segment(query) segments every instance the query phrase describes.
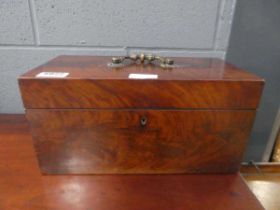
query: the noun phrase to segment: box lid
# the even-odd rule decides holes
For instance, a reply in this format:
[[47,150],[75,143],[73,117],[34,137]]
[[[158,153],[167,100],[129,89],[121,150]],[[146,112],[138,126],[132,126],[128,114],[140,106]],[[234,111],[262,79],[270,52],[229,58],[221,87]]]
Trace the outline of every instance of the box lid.
[[60,56],[26,73],[19,77],[19,84],[25,108],[162,108],[166,109],[170,108],[193,109],[253,109],[257,108],[264,82],[261,78],[253,74],[240,69],[219,59],[209,58],[172,58],[175,62],[174,68],[164,69],[157,65],[149,64],[130,64],[117,68],[113,68],[108,65],[111,61],[111,57],[83,56]]

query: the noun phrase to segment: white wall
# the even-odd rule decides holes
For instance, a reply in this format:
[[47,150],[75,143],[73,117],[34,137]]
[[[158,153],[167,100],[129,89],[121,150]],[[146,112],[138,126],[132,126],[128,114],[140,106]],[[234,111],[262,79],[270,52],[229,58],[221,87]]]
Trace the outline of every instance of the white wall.
[[98,1],[94,0],[0,0],[0,113],[19,113],[24,112],[18,90],[16,78],[22,73],[60,54],[97,55],[123,55],[133,52],[150,52],[166,56],[187,56],[216,57],[225,58],[235,4],[235,0],[147,0],[125,0],[121,1],[107,0]]

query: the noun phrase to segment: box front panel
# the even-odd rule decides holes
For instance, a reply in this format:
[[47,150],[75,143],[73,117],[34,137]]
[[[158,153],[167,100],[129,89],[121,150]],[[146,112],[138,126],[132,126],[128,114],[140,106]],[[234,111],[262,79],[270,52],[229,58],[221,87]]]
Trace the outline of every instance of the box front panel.
[[119,110],[70,109],[58,110],[38,109],[27,109],[27,117],[30,123],[36,150],[42,172],[50,174],[121,174],[138,173],[146,174],[169,173],[227,173],[236,172],[239,167],[255,115],[255,111],[251,110],[230,111],[222,110]]

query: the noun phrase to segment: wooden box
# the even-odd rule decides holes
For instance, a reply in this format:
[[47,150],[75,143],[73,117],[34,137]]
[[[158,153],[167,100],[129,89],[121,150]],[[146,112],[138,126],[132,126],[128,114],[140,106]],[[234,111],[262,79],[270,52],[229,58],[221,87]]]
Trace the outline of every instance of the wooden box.
[[233,173],[238,171],[249,136],[262,91],[264,81],[257,76],[239,69],[218,59],[198,58],[174,58],[175,63],[174,68],[164,69],[154,64],[131,64],[116,68],[108,66],[112,57],[74,56],[60,56],[26,73],[19,78],[19,84],[37,155],[42,173],[51,174],[111,174],[204,173]]

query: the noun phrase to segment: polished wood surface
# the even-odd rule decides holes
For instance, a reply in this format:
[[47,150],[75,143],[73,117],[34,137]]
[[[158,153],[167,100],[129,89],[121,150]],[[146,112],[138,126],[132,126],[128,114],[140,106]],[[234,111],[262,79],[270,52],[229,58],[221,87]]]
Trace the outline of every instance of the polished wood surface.
[[17,134],[21,133],[25,133],[27,132],[29,128],[25,115],[21,114],[1,114],[0,112],[0,133],[3,134],[10,134],[14,132],[18,133]]
[[107,64],[111,62],[112,57],[96,56],[77,56],[66,55],[62,56],[59,56],[48,62],[40,66],[33,69],[22,75],[22,78],[34,78],[39,72],[70,72],[68,78],[75,79],[89,78],[93,80],[98,79],[108,79],[112,80],[116,79],[127,80],[130,73],[151,73],[158,74],[160,80],[213,80],[217,81],[221,80],[232,81],[238,81],[242,80],[247,81],[263,81],[261,78],[253,74],[240,69],[222,60],[214,58],[172,58],[175,62],[175,67],[170,69],[163,69],[156,65],[148,64],[138,64],[126,65],[121,68],[110,68]]
[[[242,158],[261,94],[264,81],[257,76],[239,69],[218,59],[202,58],[174,58],[176,65],[171,69],[163,69],[158,66],[150,64],[133,64],[120,68],[110,68],[108,64],[112,57],[80,56],[61,56],[26,73],[19,78],[19,84],[28,119],[31,125],[33,137],[40,165],[43,173],[66,174],[84,174],[91,173],[98,174],[129,173],[233,173],[238,171]],[[68,76],[64,78],[40,78],[35,75],[42,72],[68,72]],[[129,79],[130,73],[145,73],[158,75],[158,79]],[[145,126],[141,126],[141,118],[148,118]]]
[[[57,176],[53,175],[41,175],[35,155],[30,134],[28,133],[26,124],[21,124],[25,119],[21,116],[14,116],[0,115],[0,210],[83,210],[87,209],[102,210],[122,209],[123,210],[153,210],[157,209],[166,210],[242,210],[258,210],[263,208],[255,197],[250,191],[239,174],[223,175],[103,175],[87,176],[61,175]],[[17,126],[13,128],[13,120]],[[19,133],[17,128],[20,128]],[[8,120],[7,124],[4,122]]]
[[[253,74],[240,70],[234,66],[217,59],[197,58],[176,58],[174,59],[177,66],[170,70],[165,70],[157,66],[151,65],[129,65],[119,69],[111,68],[107,65],[110,61],[111,57],[75,56],[61,56],[23,75],[18,79],[25,108],[150,108],[179,108],[184,109],[188,108],[211,109],[257,109],[263,86],[263,80]],[[40,78],[35,76],[41,72],[69,72],[68,76],[60,79]],[[129,79],[128,76],[132,73],[158,74],[158,79],[154,80],[149,80]]]
[[[134,173],[138,174],[163,173],[233,173],[238,171],[256,112],[247,110],[236,111],[190,110],[181,111],[159,110],[88,110],[70,109],[65,110],[31,109],[26,113],[29,120],[40,165],[43,173],[58,174],[110,174],[119,173],[123,174]],[[145,125],[140,124],[143,118],[147,120]]]

